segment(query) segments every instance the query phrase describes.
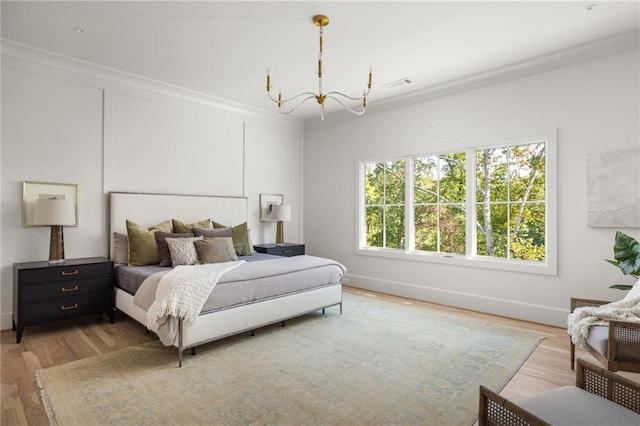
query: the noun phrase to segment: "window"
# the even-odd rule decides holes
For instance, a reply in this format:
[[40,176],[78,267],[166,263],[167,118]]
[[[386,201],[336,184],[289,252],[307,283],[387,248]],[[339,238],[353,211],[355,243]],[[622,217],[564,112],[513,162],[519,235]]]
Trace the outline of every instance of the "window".
[[445,155],[416,157],[413,161],[414,171],[414,211],[415,249],[434,252],[466,254],[466,210],[465,206],[466,192],[466,153],[454,153]]
[[489,148],[476,151],[476,212],[478,233],[476,253],[480,255],[493,256],[502,258],[541,261],[545,261],[545,144],[541,142],[523,145],[517,145],[500,148]]
[[365,199],[366,221],[366,245],[372,247],[405,248],[404,222],[405,200],[405,177],[406,169],[404,160],[365,164]]
[[550,136],[529,141],[438,153],[430,153],[389,160],[361,162],[359,188],[361,203],[357,253],[394,257],[551,274],[556,274],[555,209],[555,186],[552,181],[555,176],[555,138]]

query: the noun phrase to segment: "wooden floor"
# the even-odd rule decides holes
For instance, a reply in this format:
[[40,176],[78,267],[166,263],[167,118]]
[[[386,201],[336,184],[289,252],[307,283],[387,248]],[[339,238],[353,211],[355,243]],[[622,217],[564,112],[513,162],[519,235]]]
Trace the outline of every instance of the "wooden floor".
[[[2,362],[1,377],[2,425],[47,425],[48,421],[40,399],[40,391],[35,379],[36,370],[120,349],[155,339],[154,335],[146,333],[144,327],[123,315],[116,315],[116,324],[109,324],[106,318],[99,319],[95,316],[81,318],[25,328],[21,344],[15,344],[15,333],[10,330],[2,331],[0,343]],[[345,287],[345,292],[364,293],[401,304],[409,304],[427,309],[450,312],[465,317],[471,317],[479,321],[504,325],[527,332],[533,332],[546,337],[501,393],[508,398],[519,399],[574,382],[574,375],[569,366],[569,344],[565,329],[537,324],[385,295]],[[577,356],[596,362],[588,353],[578,348]],[[640,374],[627,374],[623,375],[640,382]]]

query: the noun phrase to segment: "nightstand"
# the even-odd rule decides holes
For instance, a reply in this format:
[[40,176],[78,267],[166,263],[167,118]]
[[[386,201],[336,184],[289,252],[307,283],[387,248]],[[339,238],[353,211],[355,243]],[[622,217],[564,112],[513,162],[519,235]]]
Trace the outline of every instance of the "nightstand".
[[112,324],[114,322],[112,277],[113,271],[113,262],[103,257],[68,259],[64,264],[56,265],[49,264],[47,261],[15,263],[13,267],[13,328],[16,332],[16,342],[20,343],[23,331],[25,326],[94,313],[107,313]]
[[305,245],[296,243],[283,243],[281,244],[258,244],[253,246],[256,252],[288,257],[300,255],[305,255]]

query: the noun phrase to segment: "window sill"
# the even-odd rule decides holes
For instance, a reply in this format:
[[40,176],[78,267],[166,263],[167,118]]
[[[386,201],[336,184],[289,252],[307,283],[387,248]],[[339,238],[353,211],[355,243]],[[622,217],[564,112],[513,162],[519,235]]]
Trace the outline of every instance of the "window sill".
[[509,260],[480,256],[470,257],[472,256],[445,254],[447,253],[429,253],[396,249],[365,247],[360,247],[356,249],[356,254],[361,255],[379,257],[391,259],[406,260],[422,262],[479,268],[546,275],[557,275],[557,268],[555,262],[536,262],[513,260]]

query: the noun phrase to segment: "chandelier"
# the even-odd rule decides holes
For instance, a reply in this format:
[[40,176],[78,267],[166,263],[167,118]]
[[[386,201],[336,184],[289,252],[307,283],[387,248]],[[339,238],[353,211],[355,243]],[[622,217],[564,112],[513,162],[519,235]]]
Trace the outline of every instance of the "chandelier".
[[[329,17],[322,15],[317,15],[312,18],[313,24],[319,27],[319,51],[317,71],[318,81],[318,92],[304,92],[287,99],[283,99],[281,90],[275,99],[271,93],[271,82],[269,69],[267,72],[267,78],[266,87],[269,98],[275,103],[277,103],[279,111],[283,114],[288,114],[294,111],[308,100],[315,99],[320,106],[320,112],[321,120],[324,120],[324,107],[326,99],[331,99],[337,102],[353,114],[360,115],[364,114],[367,106],[367,97],[371,89],[372,83],[372,71],[370,67],[367,86],[361,97],[352,97],[337,91],[331,91],[323,94],[323,72],[322,68],[323,46],[323,28],[329,24]],[[344,102],[349,101],[357,101],[362,102],[362,108],[357,110],[350,107]],[[285,104],[295,101],[290,108],[286,109]]]

